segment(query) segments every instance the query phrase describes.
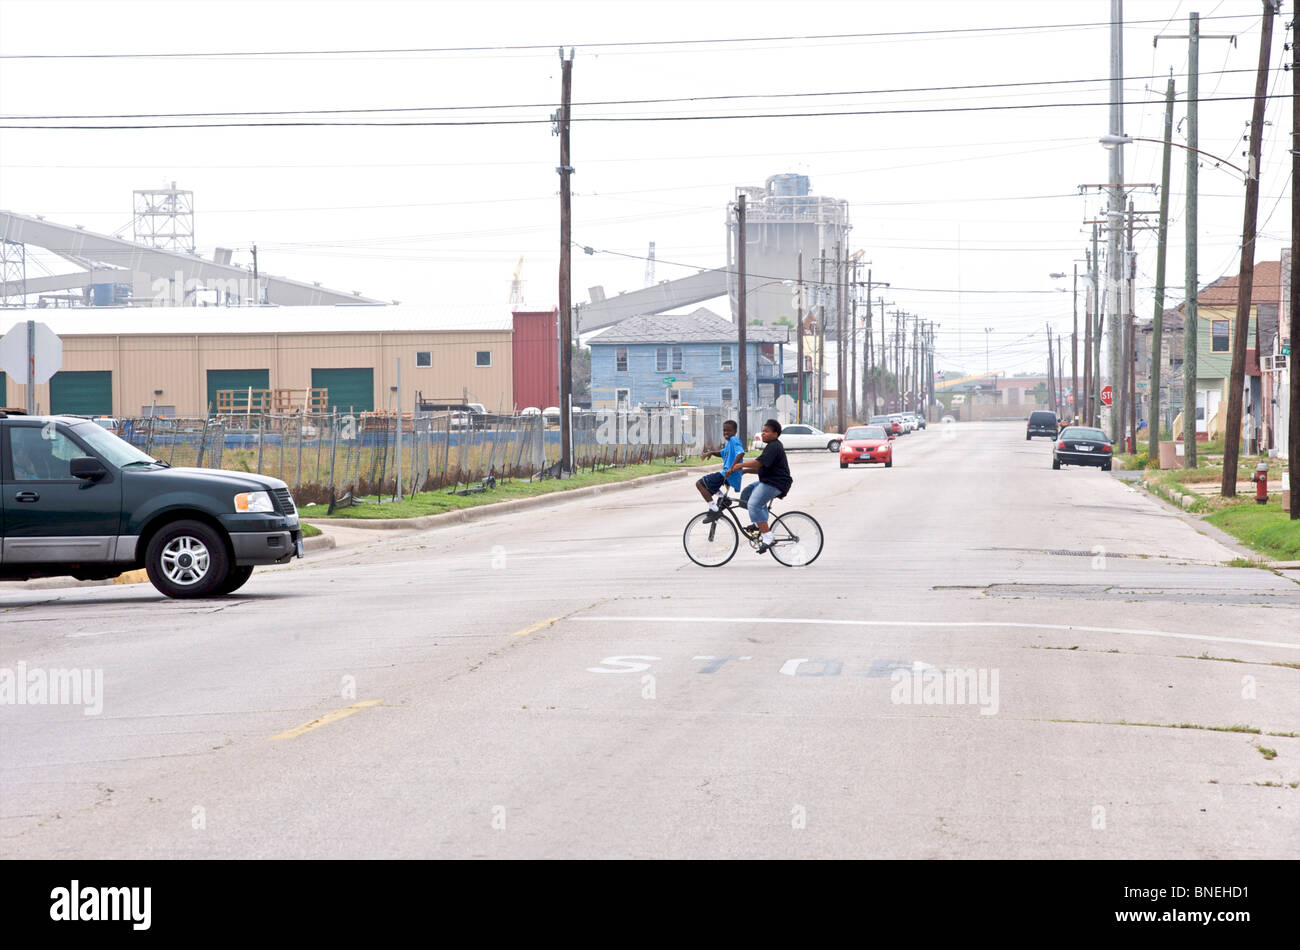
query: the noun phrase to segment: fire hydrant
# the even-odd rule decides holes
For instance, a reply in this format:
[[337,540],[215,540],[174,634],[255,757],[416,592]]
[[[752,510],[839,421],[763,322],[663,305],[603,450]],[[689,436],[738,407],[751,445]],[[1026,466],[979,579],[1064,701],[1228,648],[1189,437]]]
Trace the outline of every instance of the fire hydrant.
[[1257,504],[1263,505],[1267,504],[1268,498],[1267,480],[1268,478],[1268,465],[1264,462],[1260,462],[1257,466],[1256,471],[1252,473],[1251,480],[1256,486],[1255,499]]

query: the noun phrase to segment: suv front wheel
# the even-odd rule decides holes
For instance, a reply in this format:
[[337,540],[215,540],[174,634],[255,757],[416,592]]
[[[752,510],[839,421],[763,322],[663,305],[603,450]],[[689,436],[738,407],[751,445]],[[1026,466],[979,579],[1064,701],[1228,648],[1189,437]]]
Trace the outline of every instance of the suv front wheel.
[[229,554],[223,539],[214,529],[198,521],[183,520],[167,525],[152,538],[146,552],[146,570],[152,584],[166,596],[174,598],[204,597],[222,593],[232,569]]

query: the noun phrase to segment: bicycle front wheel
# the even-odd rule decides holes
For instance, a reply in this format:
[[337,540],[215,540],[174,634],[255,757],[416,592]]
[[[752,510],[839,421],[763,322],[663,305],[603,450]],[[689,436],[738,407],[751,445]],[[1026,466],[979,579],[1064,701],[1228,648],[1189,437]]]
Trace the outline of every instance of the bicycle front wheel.
[[823,545],[823,535],[819,524],[813,517],[802,512],[785,512],[776,518],[771,527],[774,542],[770,549],[774,558],[783,565],[794,567],[809,566],[820,555]]
[[683,544],[688,557],[697,564],[707,567],[719,567],[728,562],[736,552],[738,545],[738,532],[730,519],[724,516],[710,523],[705,521],[705,513],[700,513],[687,524],[683,536]]

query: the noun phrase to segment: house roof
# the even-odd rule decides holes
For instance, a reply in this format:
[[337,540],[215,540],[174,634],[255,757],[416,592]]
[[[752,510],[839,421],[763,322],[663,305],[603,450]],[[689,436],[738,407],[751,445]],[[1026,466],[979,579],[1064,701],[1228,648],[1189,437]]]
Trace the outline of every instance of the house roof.
[[[1251,301],[1254,304],[1277,304],[1281,298],[1281,261],[1262,261],[1256,263],[1253,270]],[[1238,294],[1238,274],[1233,274],[1219,279],[1201,290],[1197,298],[1198,306],[1236,306]]]
[[[671,315],[656,314],[636,316],[621,321],[590,339],[589,345],[658,343],[675,344],[686,343],[737,342],[739,330],[735,324],[705,308],[700,308],[689,314]],[[747,341],[759,343],[785,343],[790,341],[789,327],[748,327]]]

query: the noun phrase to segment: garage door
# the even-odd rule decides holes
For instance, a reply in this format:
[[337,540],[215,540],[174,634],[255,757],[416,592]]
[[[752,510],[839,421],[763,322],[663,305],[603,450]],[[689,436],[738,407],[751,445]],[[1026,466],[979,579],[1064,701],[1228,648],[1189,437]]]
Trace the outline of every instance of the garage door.
[[340,369],[312,369],[312,388],[324,388],[328,390],[328,406],[342,411],[374,411],[374,372],[372,368],[344,368]]
[[[217,411],[217,390],[246,390],[250,387],[255,390],[269,390],[269,369],[234,369],[232,370],[207,370],[207,393],[204,413]],[[235,405],[245,407],[247,396],[236,399]]]
[[112,415],[112,371],[63,371],[55,374],[50,381],[50,413],[55,414],[66,414],[92,416]]

